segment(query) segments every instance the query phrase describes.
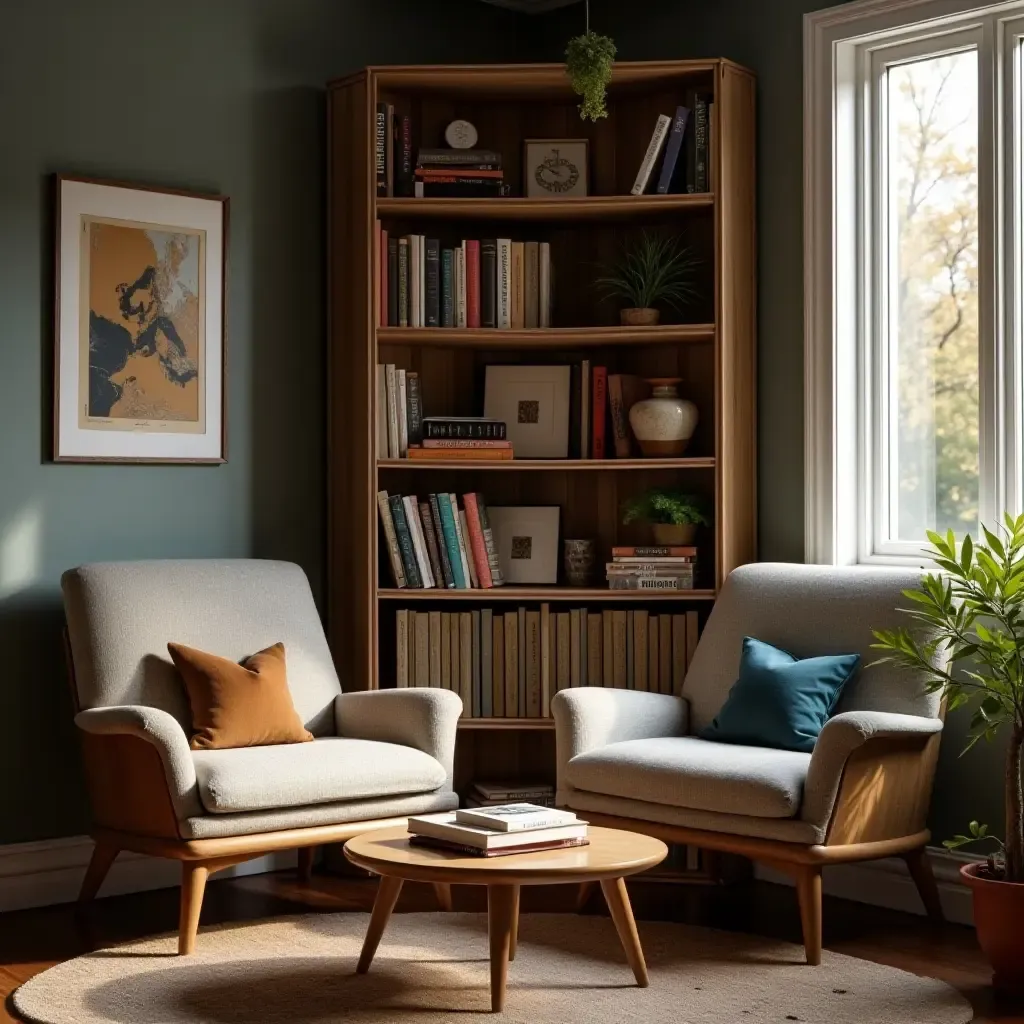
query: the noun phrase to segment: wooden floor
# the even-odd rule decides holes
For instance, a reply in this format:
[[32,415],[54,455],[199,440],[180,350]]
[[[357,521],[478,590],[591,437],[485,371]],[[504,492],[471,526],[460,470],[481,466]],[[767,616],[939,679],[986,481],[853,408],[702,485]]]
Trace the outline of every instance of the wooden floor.
[[[988,986],[989,974],[970,928],[950,924],[934,929],[924,918],[827,898],[824,915],[826,948],[943,980],[959,988],[974,1005],[977,1023],[1024,1024],[1024,1005],[1010,1005],[994,998]],[[61,960],[114,943],[177,929],[177,889],[98,900],[83,916],[69,905],[0,914],[0,1021],[15,1021],[8,996],[21,982]],[[758,881],[711,889],[635,881],[629,885],[637,918],[683,921],[763,934],[798,942],[801,933],[793,890]],[[211,882],[207,890],[201,923],[247,920],[296,913],[371,909],[375,882],[316,873],[310,885],[302,887],[291,873],[282,873]],[[572,911],[575,890],[559,887],[523,889],[523,910]],[[433,892],[427,885],[406,884],[397,911],[435,910]],[[473,887],[455,887],[455,910],[484,910],[483,890]],[[606,913],[599,892],[584,913]]]

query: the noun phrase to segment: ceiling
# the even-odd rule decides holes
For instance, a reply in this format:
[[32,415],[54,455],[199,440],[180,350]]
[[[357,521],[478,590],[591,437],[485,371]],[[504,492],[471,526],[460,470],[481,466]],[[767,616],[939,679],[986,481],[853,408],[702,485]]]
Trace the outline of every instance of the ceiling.
[[579,0],[483,0],[494,5],[527,13],[542,13],[577,2]]

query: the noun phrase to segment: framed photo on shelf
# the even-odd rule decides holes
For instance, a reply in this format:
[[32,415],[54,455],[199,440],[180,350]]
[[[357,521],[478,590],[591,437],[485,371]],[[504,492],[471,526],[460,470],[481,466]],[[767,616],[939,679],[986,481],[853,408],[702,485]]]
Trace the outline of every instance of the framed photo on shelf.
[[511,442],[516,458],[564,458],[568,457],[571,367],[567,365],[533,366],[507,365],[486,366],[484,406],[484,417],[505,422],[507,438]]
[[584,197],[588,195],[588,167],[589,143],[587,139],[525,139],[524,144],[523,166],[524,170],[524,195],[529,198],[550,198]]
[[560,516],[560,506],[498,506],[488,505],[487,510],[501,571],[507,583],[524,585],[557,583]]
[[225,271],[228,200],[224,197],[61,176],[57,177],[55,334],[54,462],[219,463],[225,462]]

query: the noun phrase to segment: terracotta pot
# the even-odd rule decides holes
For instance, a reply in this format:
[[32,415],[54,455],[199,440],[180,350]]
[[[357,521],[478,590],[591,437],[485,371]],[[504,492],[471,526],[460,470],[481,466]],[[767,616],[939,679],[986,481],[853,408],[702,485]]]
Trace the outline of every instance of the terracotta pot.
[[659,322],[660,313],[657,309],[649,308],[629,308],[620,310],[620,321],[623,326],[652,326]]
[[980,872],[986,866],[982,863],[965,865],[960,868],[961,877],[973,894],[973,911],[978,941],[993,970],[993,987],[1000,989],[1024,992],[1024,935],[1021,931],[1021,922],[1024,918],[1024,883],[1012,883],[990,879]]
[[693,543],[696,532],[696,524],[651,524],[655,543],[662,546],[687,546]]

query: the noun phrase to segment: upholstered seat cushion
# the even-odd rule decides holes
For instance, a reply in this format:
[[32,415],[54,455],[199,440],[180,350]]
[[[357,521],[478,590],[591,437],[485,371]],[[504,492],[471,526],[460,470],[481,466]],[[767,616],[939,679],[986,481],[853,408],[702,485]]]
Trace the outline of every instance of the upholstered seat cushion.
[[566,778],[572,787],[589,792],[635,799],[677,807],[764,818],[790,818],[799,812],[811,754],[757,747],[717,743],[694,737],[666,737],[615,742],[572,757],[566,767]]
[[431,792],[445,785],[446,771],[439,761],[418,749],[391,743],[347,738],[326,737],[302,744],[194,751],[192,755],[200,800],[206,811],[217,814],[256,811]]

